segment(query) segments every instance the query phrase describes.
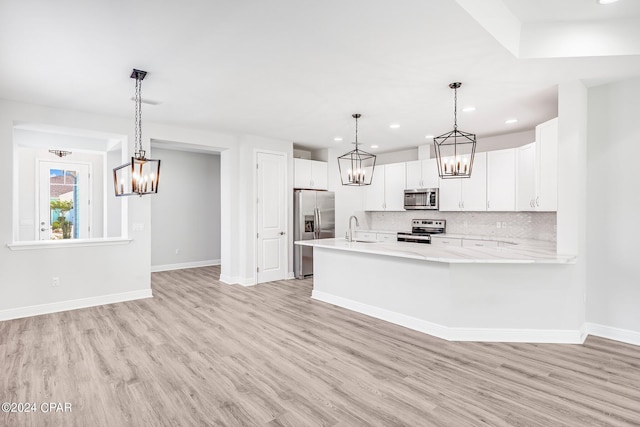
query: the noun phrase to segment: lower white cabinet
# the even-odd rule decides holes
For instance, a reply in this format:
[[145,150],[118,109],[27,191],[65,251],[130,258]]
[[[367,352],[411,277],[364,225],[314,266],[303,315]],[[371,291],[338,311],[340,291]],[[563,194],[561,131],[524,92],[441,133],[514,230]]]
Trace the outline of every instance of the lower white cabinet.
[[391,232],[384,232],[366,231],[362,231],[358,230],[354,232],[354,237],[359,240],[376,241],[382,242],[389,241],[397,241],[397,233]]
[[380,241],[391,241],[396,242],[397,240],[397,233],[388,232],[378,232],[377,235],[377,240]]
[[357,231],[353,234],[355,238],[361,240],[376,241],[377,239],[377,234],[376,232],[364,231]]
[[462,247],[486,247],[497,248],[499,243],[498,241],[483,240],[463,239],[462,240]]
[[438,237],[431,235],[431,246],[436,247],[462,247],[462,239],[458,238]]

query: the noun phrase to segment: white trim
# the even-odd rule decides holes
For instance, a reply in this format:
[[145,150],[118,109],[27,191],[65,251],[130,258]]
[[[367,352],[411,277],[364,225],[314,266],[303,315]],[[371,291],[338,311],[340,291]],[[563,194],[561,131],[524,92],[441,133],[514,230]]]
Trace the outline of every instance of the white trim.
[[586,322],[585,325],[587,334],[600,337],[640,346],[640,332],[631,330],[618,328],[609,326]]
[[209,260],[190,262],[171,264],[159,265],[155,266],[151,266],[151,272],[158,272],[184,269],[202,267],[220,265],[222,260],[216,259],[214,260]]
[[295,279],[295,273],[293,272],[288,272],[286,275],[285,280],[288,280]]
[[12,250],[28,250],[51,249],[56,249],[74,247],[87,247],[109,245],[122,245],[129,244],[133,239],[117,237],[118,238],[75,239],[51,240],[15,242],[5,245]]
[[584,339],[580,330],[514,329],[484,328],[463,328],[449,327],[427,321],[395,312],[365,304],[319,291],[312,290],[312,298],[392,323],[450,341],[502,342],[556,343],[581,344]]
[[91,307],[153,297],[151,288],[140,290],[106,295],[66,301],[9,309],[0,311],[0,321],[34,316],[65,311]]
[[219,281],[229,285],[233,285],[237,284],[243,286],[251,286],[256,285],[255,278],[251,277],[243,278],[239,276],[230,276],[225,274],[221,274]]

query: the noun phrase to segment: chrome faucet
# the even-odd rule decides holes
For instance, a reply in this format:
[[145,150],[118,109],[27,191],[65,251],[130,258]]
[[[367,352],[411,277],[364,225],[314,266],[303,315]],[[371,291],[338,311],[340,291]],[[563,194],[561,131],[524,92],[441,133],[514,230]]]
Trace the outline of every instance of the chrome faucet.
[[353,236],[352,223],[352,219],[355,219],[356,227],[359,227],[359,222],[356,216],[354,215],[352,215],[349,219],[349,224],[347,240],[350,242],[352,242],[354,241]]

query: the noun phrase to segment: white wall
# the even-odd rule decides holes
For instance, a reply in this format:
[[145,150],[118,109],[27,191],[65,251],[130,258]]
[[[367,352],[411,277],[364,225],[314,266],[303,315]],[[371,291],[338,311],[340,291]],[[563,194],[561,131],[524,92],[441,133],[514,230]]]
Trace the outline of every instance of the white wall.
[[[53,249],[12,250],[6,245],[14,241],[13,230],[14,220],[12,203],[4,203],[0,208],[0,320],[77,307],[150,296],[151,236],[151,196],[122,198],[124,234],[133,240],[124,245],[104,245],[85,247],[71,247],[57,246]],[[185,128],[146,122],[143,131],[143,148],[150,151],[150,141],[166,141],[223,152],[221,156],[221,256],[223,271],[228,270],[233,278],[254,278],[255,264],[255,241],[249,238],[255,225],[255,216],[251,207],[254,194],[253,186],[254,150],[260,148],[278,150],[288,154],[288,171],[292,170],[292,143],[261,138]],[[127,143],[126,152],[120,159],[121,164],[133,151],[133,118],[125,119],[0,100],[0,195],[6,200],[12,200],[14,190],[13,170],[14,154],[13,135],[14,125],[22,123],[39,123],[59,127],[118,135]],[[52,277],[59,277],[61,286],[51,287]],[[288,173],[290,190],[293,186],[293,175]],[[292,235],[292,222],[288,234]],[[289,204],[292,211],[292,199]]]
[[[142,231],[127,230],[133,241],[124,245],[106,245],[90,247],[58,247],[54,249],[11,250],[5,245],[13,241],[13,210],[11,201],[0,205],[0,295],[0,319],[23,316],[57,308],[73,306],[72,301],[77,305],[97,303],[105,298],[113,300],[116,294],[121,299],[137,298],[150,295],[149,255],[150,251],[148,226]],[[130,120],[121,119],[5,101],[0,101],[0,193],[4,200],[12,201],[14,188],[13,170],[14,152],[13,136],[14,124],[22,122],[44,123],[71,128],[108,132],[125,136],[130,142],[133,138],[133,127]],[[128,200],[129,225],[134,223],[149,224],[149,206],[147,197]],[[59,287],[51,287],[52,277],[60,277]]]
[[638,163],[640,159],[640,123],[637,104],[640,97],[640,77],[629,80],[591,88],[589,92],[589,110],[587,178],[588,199],[586,234],[588,252],[587,281],[587,321],[600,325],[634,331],[640,335],[640,268],[638,245],[640,234],[640,193],[638,189]]
[[[256,284],[256,206],[257,194],[256,171],[256,153],[261,150],[272,152],[285,153],[287,161],[287,193],[286,197],[287,209],[288,236],[287,261],[288,265],[287,274],[293,278],[293,143],[250,135],[242,135],[237,140],[234,147],[221,153],[221,181],[222,227],[221,280],[226,283],[236,283],[244,285]],[[229,224],[229,230],[224,224]]]
[[152,157],[161,159],[161,172],[160,191],[151,198],[151,265],[153,270],[185,267],[208,264],[218,264],[220,260],[221,245],[220,200],[220,154],[201,153],[162,149],[152,147]]

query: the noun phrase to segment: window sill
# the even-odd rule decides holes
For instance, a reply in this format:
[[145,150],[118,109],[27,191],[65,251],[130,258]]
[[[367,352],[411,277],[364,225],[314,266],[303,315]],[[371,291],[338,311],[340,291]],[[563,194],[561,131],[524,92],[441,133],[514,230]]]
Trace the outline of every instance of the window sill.
[[123,245],[128,244],[134,239],[126,238],[102,238],[98,239],[86,239],[64,240],[34,241],[16,242],[7,244],[7,247],[11,250],[29,250],[52,249],[99,246],[112,245]]

